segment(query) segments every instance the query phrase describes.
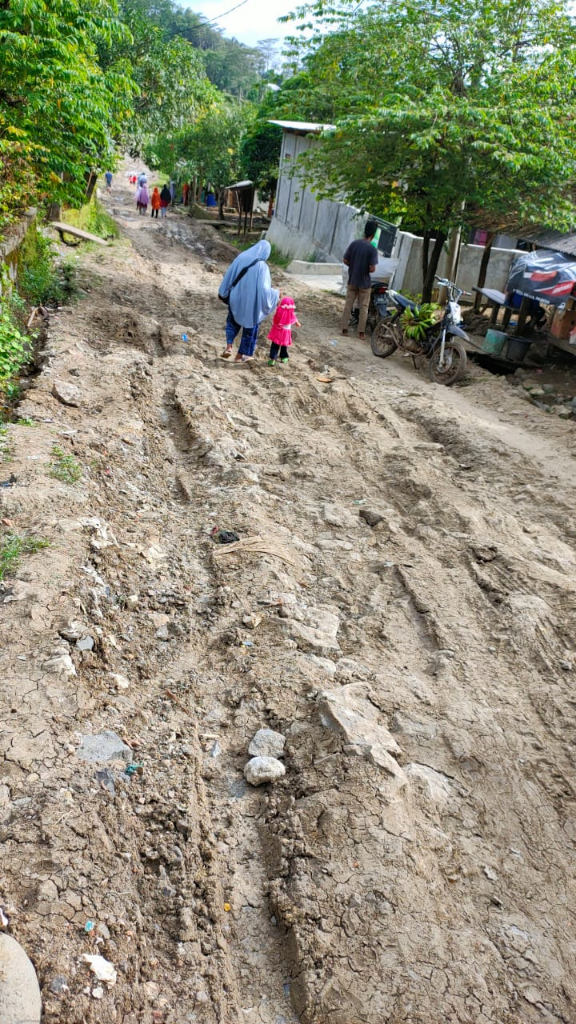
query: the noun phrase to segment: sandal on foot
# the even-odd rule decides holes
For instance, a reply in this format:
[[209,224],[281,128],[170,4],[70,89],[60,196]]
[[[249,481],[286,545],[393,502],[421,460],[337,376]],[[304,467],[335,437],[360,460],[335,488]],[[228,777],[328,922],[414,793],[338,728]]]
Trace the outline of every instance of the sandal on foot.
[[288,357],[285,357],[280,359],[280,362],[284,364],[287,364],[289,361]]
[[267,365],[273,367],[276,365],[276,360],[272,359],[269,359]]
[[226,359],[227,359],[231,358],[232,354],[232,350],[227,349],[226,348],[222,354],[221,353],[221,358]]

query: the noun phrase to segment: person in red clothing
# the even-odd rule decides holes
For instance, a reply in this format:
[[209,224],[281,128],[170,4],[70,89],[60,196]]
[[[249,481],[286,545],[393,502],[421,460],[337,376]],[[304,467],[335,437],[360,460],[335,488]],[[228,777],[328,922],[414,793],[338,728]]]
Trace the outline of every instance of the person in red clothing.
[[152,218],[156,217],[157,220],[158,216],[158,212],[160,208],[161,203],[160,194],[158,187],[155,187],[152,193],[151,200],[151,208],[152,206],[151,214]]
[[189,193],[189,186],[187,182],[184,182],[182,187],[183,201],[183,205],[186,206],[188,205]]
[[292,344],[292,338],[291,333],[293,325],[301,326],[296,314],[294,301],[291,296],[283,295],[280,300],[274,315],[273,322],[268,338],[271,342],[270,355],[268,362],[268,366],[275,366],[278,358],[285,364],[289,362],[288,349]]
[[378,253],[376,247],[371,244],[378,227],[377,223],[373,221],[368,221],[365,227],[363,239],[356,240],[349,245],[344,255],[343,262],[349,269],[347,294],[342,319],[342,335],[347,336],[351,312],[356,300],[358,301],[359,309],[358,338],[362,340],[366,338],[365,330],[369,307],[371,290],[371,281],[370,276],[375,270],[378,260]]

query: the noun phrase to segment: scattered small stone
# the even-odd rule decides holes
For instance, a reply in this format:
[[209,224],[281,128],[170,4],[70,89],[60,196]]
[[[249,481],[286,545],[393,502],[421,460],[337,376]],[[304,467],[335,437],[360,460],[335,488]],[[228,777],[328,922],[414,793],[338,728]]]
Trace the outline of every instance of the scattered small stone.
[[78,641],[80,639],[85,635],[85,626],[79,621],[73,620],[63,624],[63,626],[58,631],[60,636],[67,641],[72,642]]
[[133,610],[138,606],[139,602],[139,594],[131,594],[126,599],[126,605],[129,609]]
[[169,640],[169,633],[167,625],[162,625],[156,632],[155,637],[160,640],[165,641]]
[[573,666],[571,662],[567,660],[561,660],[559,663],[560,667],[565,671],[571,671]]
[[91,970],[98,980],[104,982],[111,987],[116,984],[117,974],[113,964],[100,955],[96,954],[83,954],[82,959],[89,964]]
[[563,405],[559,405],[554,407],[554,411],[556,415],[560,418],[565,419],[570,419],[572,416],[574,410],[569,406]]
[[38,896],[41,901],[54,901],[58,899],[58,888],[52,880],[48,879],[41,883],[38,889]]
[[285,744],[285,737],[280,733],[268,728],[262,728],[256,732],[248,747],[248,753],[253,757],[260,758],[264,757],[279,758],[283,756]]
[[40,990],[35,970],[25,951],[13,937],[5,933],[0,933],[0,1024],[15,1024],[15,1022],[26,1022],[26,1024],[39,1024],[42,1010]]
[[66,977],[62,976],[55,976],[50,983],[49,987],[49,991],[54,994],[61,994],[69,990]]
[[62,404],[73,407],[79,407],[82,403],[83,394],[80,388],[73,384],[55,379],[52,390],[53,396],[57,398]]
[[125,676],[121,674],[114,673],[110,673],[110,677],[115,686],[119,690],[125,690],[130,687],[130,683],[129,679]]
[[71,676],[76,675],[76,669],[69,654],[61,653],[56,653],[42,664],[42,669],[53,674]]
[[102,999],[104,995],[104,990],[102,986],[98,985],[92,990],[92,994],[93,998],[98,999]]
[[108,769],[104,769],[96,772],[95,777],[102,787],[108,791],[113,797],[115,794],[115,782],[114,777]]
[[76,752],[78,757],[82,760],[90,762],[108,761],[122,759],[129,762],[132,757],[132,751],[114,731],[106,730],[99,734],[83,736],[81,745]]
[[273,757],[253,757],[246,765],[244,769],[244,775],[248,783],[254,786],[258,786],[265,783],[277,781],[286,774],[285,766],[277,759]]
[[83,651],[93,651],[95,643],[93,637],[87,635],[81,639],[76,642],[76,646],[78,650]]
[[211,531],[211,536],[213,541],[218,544],[227,544],[237,542],[241,539],[235,531],[215,528]]

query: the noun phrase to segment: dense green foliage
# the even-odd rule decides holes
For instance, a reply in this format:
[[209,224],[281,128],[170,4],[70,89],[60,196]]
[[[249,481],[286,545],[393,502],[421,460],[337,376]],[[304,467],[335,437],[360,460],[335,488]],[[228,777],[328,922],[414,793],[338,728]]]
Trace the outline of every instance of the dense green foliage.
[[316,17],[315,30],[306,41],[293,44],[300,68],[282,92],[283,114],[337,125],[308,159],[306,174],[321,197],[344,197],[355,205],[390,219],[402,217],[405,224],[426,234],[446,235],[454,225],[510,228],[531,222],[568,229],[575,221],[576,143],[573,115],[576,87],[576,25],[566,6],[554,0],[447,0],[440,6],[433,0],[413,0],[409,3],[383,0],[366,8],[345,0],[333,4],[320,1],[299,11],[300,18]]
[[28,358],[30,350],[30,343],[29,339],[19,325],[18,320],[13,309],[7,301],[0,302],[0,392],[5,392],[11,380]]
[[262,199],[269,199],[275,196],[278,181],[280,153],[281,149],[282,131],[280,127],[269,123],[267,119],[261,117],[249,127],[242,140],[241,147],[242,175],[256,184]]
[[223,102],[217,87],[237,97],[245,96],[257,82],[266,62],[261,52],[225,38],[199,15],[170,0],[5,0],[0,5],[0,229],[30,205],[53,204],[82,205],[91,174],[113,167],[117,150],[128,146],[135,155],[151,136],[175,132],[193,124],[204,111]]
[[89,5],[80,0],[6,0],[0,7],[0,225],[24,207],[41,200],[81,202],[85,191],[85,176],[91,167],[113,160],[114,139],[130,115],[134,87],[125,69],[102,69],[98,62],[98,45],[118,45],[126,36],[126,30],[118,20],[113,0],[97,0]]
[[179,181],[196,179],[201,185],[209,181],[217,192],[237,180],[240,170],[240,142],[243,130],[243,111],[238,105],[231,103],[215,104],[200,117],[195,124],[170,135],[161,134],[150,140],[144,148],[144,157],[151,168],[164,170]]

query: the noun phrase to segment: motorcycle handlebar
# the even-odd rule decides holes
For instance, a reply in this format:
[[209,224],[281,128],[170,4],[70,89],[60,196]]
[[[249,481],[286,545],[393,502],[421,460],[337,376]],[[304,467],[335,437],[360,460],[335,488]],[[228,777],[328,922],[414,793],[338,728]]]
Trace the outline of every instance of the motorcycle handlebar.
[[456,283],[451,281],[446,278],[441,278],[435,275],[435,279],[441,287],[452,288],[456,289],[459,293],[459,295],[465,295],[470,296],[471,292],[460,289]]

